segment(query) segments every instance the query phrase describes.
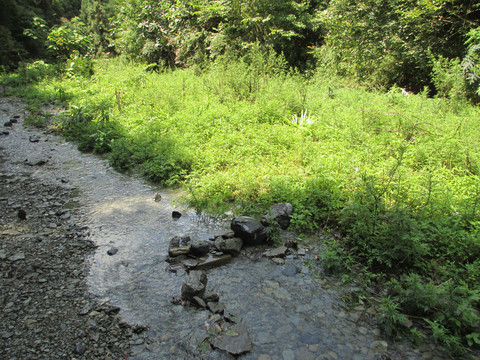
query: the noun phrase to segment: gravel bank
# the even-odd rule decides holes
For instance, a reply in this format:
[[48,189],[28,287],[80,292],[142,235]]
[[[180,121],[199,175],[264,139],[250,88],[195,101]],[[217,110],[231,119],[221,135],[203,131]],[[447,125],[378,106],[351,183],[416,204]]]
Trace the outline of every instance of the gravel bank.
[[[67,181],[55,179],[55,167],[47,167],[52,173],[52,182],[38,180],[32,174],[40,168],[45,171],[44,162],[21,161],[8,155],[12,151],[5,151],[6,139],[16,131],[21,131],[21,123],[25,112],[22,104],[12,99],[0,98],[0,172],[0,304],[2,308],[0,315],[0,358],[8,359],[128,359],[131,345],[143,341],[143,327],[129,325],[117,315],[120,309],[94,297],[88,293],[85,279],[88,271],[87,257],[95,250],[95,245],[90,241],[88,228],[75,225],[77,217],[74,198],[75,190]],[[31,142],[35,142],[36,138],[29,137]]]

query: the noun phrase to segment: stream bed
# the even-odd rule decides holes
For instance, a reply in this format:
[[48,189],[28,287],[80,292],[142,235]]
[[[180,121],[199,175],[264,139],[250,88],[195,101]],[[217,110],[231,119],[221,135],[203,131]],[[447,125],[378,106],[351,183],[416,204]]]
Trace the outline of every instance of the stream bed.
[[[225,353],[200,346],[207,337],[206,324],[212,313],[191,307],[172,304],[172,298],[179,295],[185,274],[167,271],[168,242],[175,236],[189,236],[193,239],[208,239],[229,230],[230,221],[216,221],[205,216],[199,216],[192,209],[173,207],[181,191],[157,188],[138,178],[126,176],[115,172],[104,158],[80,153],[75,146],[52,134],[22,127],[24,109],[21,103],[13,99],[3,99],[2,106],[20,112],[22,116],[14,131],[2,136],[1,145],[9,160],[6,165],[12,173],[27,161],[36,164],[44,162],[32,175],[45,182],[67,182],[77,190],[68,205],[81,219],[81,225],[89,228],[91,238],[98,246],[95,255],[88,259],[90,271],[87,281],[90,291],[101,299],[121,308],[120,314],[128,323],[148,326],[147,338],[140,338],[130,355],[130,359],[226,359],[233,358]],[[308,250],[315,246],[299,242],[307,250],[305,255],[288,257],[283,265],[279,265],[264,257],[254,256],[248,251],[236,257],[228,264],[207,271],[208,281],[207,288],[218,294],[228,311],[239,316],[247,328],[254,346],[252,351],[239,357],[243,359],[281,360],[309,359],[448,359],[433,343],[416,348],[406,342],[392,343],[383,337],[375,319],[375,313],[365,305],[351,311],[342,299],[351,289],[337,278],[325,276],[310,265],[314,261]],[[183,215],[178,219],[172,218],[172,210],[179,210]],[[39,137],[37,142],[30,141],[32,135]],[[154,201],[156,195],[162,196],[160,201]],[[113,255],[109,255],[109,250],[115,250]]]

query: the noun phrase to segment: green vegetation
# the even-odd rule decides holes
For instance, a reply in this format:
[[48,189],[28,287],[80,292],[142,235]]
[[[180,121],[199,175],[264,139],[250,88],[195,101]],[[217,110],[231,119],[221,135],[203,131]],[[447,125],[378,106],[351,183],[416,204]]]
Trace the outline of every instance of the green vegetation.
[[[261,0],[239,1],[104,1],[84,0],[79,10],[60,21],[36,19],[25,34],[31,40],[44,39],[46,56],[53,64],[43,60],[21,61],[16,71],[2,76],[2,84],[30,103],[29,124],[43,126],[47,120],[40,110],[43,103],[55,103],[67,107],[54,129],[78,143],[79,149],[107,155],[113,167],[124,172],[140,172],[150,180],[169,186],[183,186],[187,192],[186,201],[200,211],[219,214],[231,209],[237,214],[262,215],[273,202],[290,202],[295,207],[291,227],[303,234],[335,233],[324,241],[323,263],[329,272],[359,272],[365,286],[377,285],[385,289],[381,321],[387,335],[406,335],[416,341],[430,334],[457,356],[468,357],[469,347],[479,343],[480,267],[480,111],[477,105],[480,86],[479,54],[480,40],[478,19],[479,5],[457,0],[429,1],[287,1]],[[12,56],[1,62],[11,64]]]

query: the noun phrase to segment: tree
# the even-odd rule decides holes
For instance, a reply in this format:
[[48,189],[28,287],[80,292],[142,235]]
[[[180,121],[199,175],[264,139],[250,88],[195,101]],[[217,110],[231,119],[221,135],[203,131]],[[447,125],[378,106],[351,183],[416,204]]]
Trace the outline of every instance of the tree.
[[478,26],[479,5],[469,0],[444,0],[438,1],[424,0],[420,1],[412,0],[332,0],[326,10],[319,13],[318,21],[327,28],[328,34],[326,40],[327,47],[335,57],[338,71],[345,74],[349,74],[363,81],[386,87],[396,84],[417,91],[430,84],[429,77],[431,69],[430,54],[451,58],[462,57],[465,50],[465,35],[474,27]]

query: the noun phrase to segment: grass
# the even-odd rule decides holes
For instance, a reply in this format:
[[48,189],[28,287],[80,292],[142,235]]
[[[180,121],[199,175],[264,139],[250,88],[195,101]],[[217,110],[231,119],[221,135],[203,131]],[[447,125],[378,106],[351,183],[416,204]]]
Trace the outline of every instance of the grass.
[[[441,98],[429,98],[426,93],[405,96],[398,87],[386,92],[371,92],[319,71],[307,77],[286,70],[282,61],[271,57],[258,61],[258,53],[235,61],[219,61],[202,72],[195,69],[147,71],[148,67],[121,59],[103,59],[96,61],[92,78],[70,73],[62,78],[37,75],[38,80],[25,86],[20,74],[4,76],[3,81],[23,85],[12,90],[30,100],[65,103],[69,108],[56,128],[68,138],[78,141],[81,150],[108,154],[112,165],[120,171],[140,171],[150,180],[184,187],[188,193],[187,201],[198,209],[218,214],[228,210],[244,214],[259,215],[275,202],[290,202],[294,205],[293,226],[297,231],[314,233],[318,229],[333,228],[343,236],[326,244],[325,262],[329,267],[350,268],[352,263],[362,264],[366,278],[381,282],[389,291],[383,307],[383,325],[389,334],[407,333],[411,337],[428,332],[455,354],[468,355],[468,347],[478,342],[478,308],[480,296],[480,172],[480,109],[467,103]],[[405,317],[420,319],[412,330],[403,326]],[[458,317],[459,312],[466,313],[469,317]]]

